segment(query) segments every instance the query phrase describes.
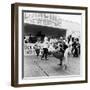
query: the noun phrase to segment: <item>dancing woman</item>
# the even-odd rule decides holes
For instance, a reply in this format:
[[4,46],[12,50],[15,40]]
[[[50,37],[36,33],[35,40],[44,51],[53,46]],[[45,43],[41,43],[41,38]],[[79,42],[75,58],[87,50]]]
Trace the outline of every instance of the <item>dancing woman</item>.
[[[67,62],[68,49],[68,45],[63,41],[61,42],[59,42],[57,50],[56,48],[55,51],[53,53],[54,57],[58,58],[60,61],[59,65],[62,66],[62,65],[66,66]],[[63,62],[64,62],[64,63],[63,64]]]

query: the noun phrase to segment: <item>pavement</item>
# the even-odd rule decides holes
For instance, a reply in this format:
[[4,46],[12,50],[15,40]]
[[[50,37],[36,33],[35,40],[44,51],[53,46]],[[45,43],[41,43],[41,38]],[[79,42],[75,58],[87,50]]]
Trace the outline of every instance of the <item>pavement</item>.
[[46,77],[53,76],[58,76],[73,75],[80,75],[80,58],[78,57],[79,58],[75,57],[77,58],[72,57],[68,57],[68,64],[66,69],[62,69],[64,68],[58,65],[59,63],[59,59],[56,58],[52,56],[48,57],[50,59],[48,60],[41,60],[41,57],[40,56],[38,57],[34,55],[31,56],[24,56],[24,77],[37,77],[48,76]]

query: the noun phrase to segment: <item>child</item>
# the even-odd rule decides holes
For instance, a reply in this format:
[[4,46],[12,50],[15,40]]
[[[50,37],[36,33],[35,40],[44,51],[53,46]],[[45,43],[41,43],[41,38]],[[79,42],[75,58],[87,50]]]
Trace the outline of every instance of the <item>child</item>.
[[43,47],[43,53],[41,57],[41,60],[45,57],[46,60],[48,60],[47,55],[48,57],[48,51],[49,45],[48,38],[46,37],[44,38]]

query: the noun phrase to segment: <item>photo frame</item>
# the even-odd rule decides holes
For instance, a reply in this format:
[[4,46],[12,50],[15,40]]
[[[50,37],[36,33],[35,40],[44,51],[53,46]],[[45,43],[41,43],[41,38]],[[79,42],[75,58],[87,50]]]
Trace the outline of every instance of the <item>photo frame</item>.
[[88,20],[88,9],[87,7],[75,6],[52,5],[25,3],[15,3],[11,5],[11,85],[15,87],[30,86],[52,85],[64,84],[85,83],[89,82],[88,81],[88,64],[87,55],[88,45],[87,47],[88,41]]

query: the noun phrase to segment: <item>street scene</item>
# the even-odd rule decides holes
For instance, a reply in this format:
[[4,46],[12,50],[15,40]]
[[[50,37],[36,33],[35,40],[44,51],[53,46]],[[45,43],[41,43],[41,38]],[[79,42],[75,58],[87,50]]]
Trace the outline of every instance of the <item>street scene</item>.
[[[80,75],[80,64],[81,48],[81,39],[80,35],[81,25],[81,16],[78,14],[73,15],[69,14],[59,13],[61,14],[54,13],[44,12],[46,13],[40,12],[25,12],[23,16],[24,16],[23,27],[22,27],[24,31],[23,40],[24,59],[23,70],[24,77],[33,77],[37,78],[39,77],[62,76],[66,76],[71,75],[75,76]],[[71,17],[73,18],[70,18]]]

